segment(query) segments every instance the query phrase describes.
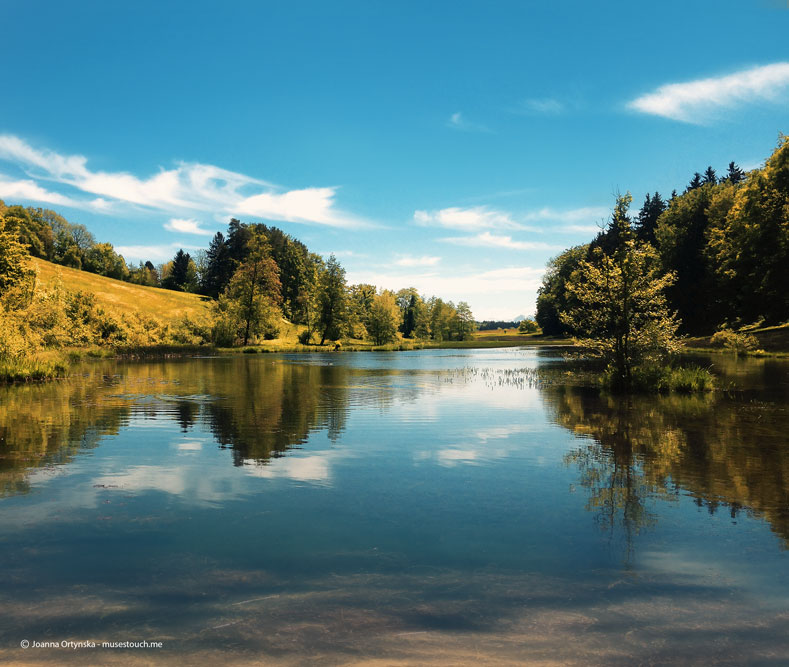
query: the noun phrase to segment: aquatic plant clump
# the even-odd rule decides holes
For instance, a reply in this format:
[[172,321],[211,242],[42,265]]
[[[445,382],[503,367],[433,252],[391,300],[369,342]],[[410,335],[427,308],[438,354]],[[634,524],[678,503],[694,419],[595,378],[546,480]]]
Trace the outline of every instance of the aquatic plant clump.
[[[712,373],[707,369],[696,366],[667,366],[652,365],[633,368],[632,379],[628,390],[638,393],[692,393],[713,391],[715,385],[715,379]],[[605,388],[613,390],[619,390],[618,375],[613,367],[608,367],[600,378],[600,384]]]

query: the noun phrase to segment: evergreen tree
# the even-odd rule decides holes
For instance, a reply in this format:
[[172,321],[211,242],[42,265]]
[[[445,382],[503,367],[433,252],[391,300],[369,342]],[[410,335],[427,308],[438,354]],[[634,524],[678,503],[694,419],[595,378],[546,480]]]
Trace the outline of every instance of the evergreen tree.
[[703,180],[701,174],[696,171],[693,177],[687,187],[686,192],[694,190],[702,186],[703,184]]
[[644,204],[639,212],[635,225],[636,236],[640,240],[655,245],[655,231],[659,217],[666,210],[667,205],[658,192],[655,192],[653,198],[647,193]]
[[715,185],[718,181],[716,173],[714,169],[710,165],[705,171],[703,180],[703,184],[710,184]]
[[732,184],[732,185],[736,185],[741,182],[745,179],[745,172],[736,165],[734,161],[731,161],[728,166],[728,170],[726,180]]
[[235,270],[236,262],[232,260],[229,246],[221,232],[217,232],[211,241],[206,252],[206,262],[205,269],[201,277],[201,289],[202,293],[216,298],[228,285]]
[[715,193],[723,186],[710,184],[690,190],[674,199],[669,207],[660,217],[656,231],[657,246],[665,271],[673,273],[677,279],[667,290],[670,305],[677,310],[682,324],[682,332],[693,335],[700,335],[713,332],[717,321],[716,304],[710,297],[714,277],[704,255],[709,221],[707,210]]
[[247,246],[253,235],[248,225],[243,224],[238,219],[232,218],[229,224],[226,242],[230,257],[235,263],[233,269],[245,259],[248,251]]
[[189,254],[184,252],[183,249],[179,249],[175,255],[172,261],[169,273],[162,282],[163,288],[179,291],[186,291],[190,278],[190,262],[191,258]]

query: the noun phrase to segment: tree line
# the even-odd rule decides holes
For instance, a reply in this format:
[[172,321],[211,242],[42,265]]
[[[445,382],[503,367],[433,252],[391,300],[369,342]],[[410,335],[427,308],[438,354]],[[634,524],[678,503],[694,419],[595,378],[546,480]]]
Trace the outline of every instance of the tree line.
[[98,243],[84,225],[71,223],[56,212],[46,209],[6,205],[0,200],[0,231],[9,246],[3,260],[9,267],[0,266],[0,292],[6,279],[17,285],[34,279],[23,258],[29,254],[55,263],[138,284],[206,295],[212,299],[212,323],[207,338],[218,346],[246,345],[257,339],[277,338],[283,319],[305,326],[300,338],[301,343],[336,341],[347,338],[368,339],[380,345],[402,338],[443,341],[468,339],[476,327],[467,302],[455,304],[437,297],[424,297],[414,287],[393,291],[367,284],[347,285],[345,270],[333,255],[326,260],[277,227],[231,220],[225,233],[217,232],[206,249],[192,256],[180,248],[169,262],[156,266],[149,260],[131,268],[109,243]]
[[[643,322],[673,321],[679,333],[706,336],[722,328],[736,328],[755,323],[771,325],[789,321],[789,137],[781,136],[777,147],[762,167],[746,173],[732,161],[722,177],[710,166],[702,173],[696,172],[681,195],[674,191],[667,200],[658,193],[647,194],[642,207],[634,216],[629,213],[630,196],[620,197],[610,223],[589,243],[572,247],[550,260],[538,292],[536,320],[546,335],[589,337],[601,328],[601,319],[612,314],[600,306],[599,295],[606,289],[625,286],[652,293],[641,293]],[[628,314],[627,298],[621,304],[620,320]],[[638,312],[639,304],[630,302],[630,316]]]

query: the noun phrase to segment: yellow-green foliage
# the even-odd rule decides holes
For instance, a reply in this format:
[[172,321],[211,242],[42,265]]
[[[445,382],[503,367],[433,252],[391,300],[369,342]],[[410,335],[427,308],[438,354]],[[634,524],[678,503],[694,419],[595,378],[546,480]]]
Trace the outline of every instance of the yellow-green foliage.
[[66,290],[73,291],[82,291],[94,295],[97,304],[109,312],[138,313],[143,316],[153,317],[166,323],[175,323],[184,316],[197,320],[202,319],[209,311],[210,300],[205,297],[195,294],[161,289],[147,286],[132,284],[44,261],[39,259],[33,259],[32,263],[37,271],[39,284],[45,288],[53,285],[61,280]]
[[[49,377],[64,373],[64,364],[41,360],[40,355],[48,350],[78,347],[136,348],[163,345],[200,345],[209,341],[211,328],[209,312],[198,297],[132,285],[115,280],[37,261],[38,277],[30,283],[35,286],[23,301],[14,290],[5,290],[0,309],[0,379],[15,381]],[[160,313],[156,306],[164,306]]]
[[755,351],[758,347],[758,340],[755,335],[732,331],[728,329],[724,329],[715,333],[711,339],[711,343],[715,346],[720,346],[738,353],[746,353],[750,351]]

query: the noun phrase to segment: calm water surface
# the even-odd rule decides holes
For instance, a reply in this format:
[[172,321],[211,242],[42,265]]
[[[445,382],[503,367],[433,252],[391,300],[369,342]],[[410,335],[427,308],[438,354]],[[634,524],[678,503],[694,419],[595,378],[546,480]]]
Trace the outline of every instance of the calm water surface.
[[[343,664],[379,659],[382,663],[787,664],[789,657],[789,367],[786,361],[706,358],[729,390],[702,397],[611,398],[553,380],[537,382],[534,368],[560,369],[562,362],[550,349],[502,349],[296,355],[254,355],[155,362],[95,362],[67,382],[0,389],[0,615],[0,661],[106,663]],[[162,641],[162,650],[17,648],[22,641]]]

